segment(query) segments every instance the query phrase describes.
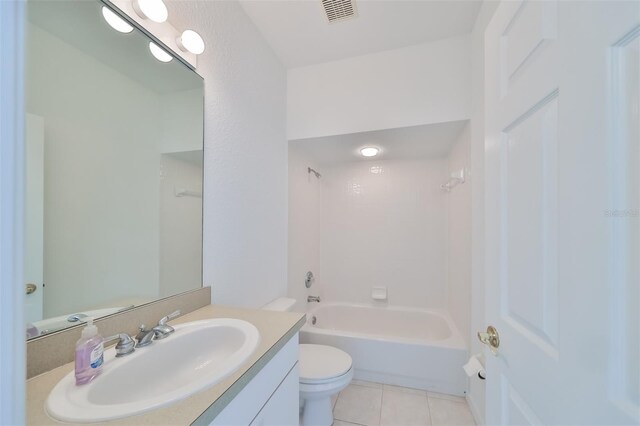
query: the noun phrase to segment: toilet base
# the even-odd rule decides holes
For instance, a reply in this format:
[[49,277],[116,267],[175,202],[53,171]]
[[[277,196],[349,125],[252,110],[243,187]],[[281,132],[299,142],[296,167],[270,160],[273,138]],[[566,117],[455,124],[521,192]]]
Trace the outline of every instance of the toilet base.
[[330,396],[314,399],[305,399],[302,414],[302,426],[331,426],[333,422],[333,417]]

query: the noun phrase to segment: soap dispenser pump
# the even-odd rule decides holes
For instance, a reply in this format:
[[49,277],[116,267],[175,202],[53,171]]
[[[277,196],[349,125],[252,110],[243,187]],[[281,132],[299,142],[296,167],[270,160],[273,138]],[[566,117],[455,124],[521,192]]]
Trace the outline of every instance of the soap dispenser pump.
[[76,385],[82,385],[90,382],[101,373],[103,364],[104,340],[102,336],[98,333],[97,327],[93,323],[93,318],[88,318],[85,327],[82,331],[81,338],[77,341],[75,351],[75,371]]

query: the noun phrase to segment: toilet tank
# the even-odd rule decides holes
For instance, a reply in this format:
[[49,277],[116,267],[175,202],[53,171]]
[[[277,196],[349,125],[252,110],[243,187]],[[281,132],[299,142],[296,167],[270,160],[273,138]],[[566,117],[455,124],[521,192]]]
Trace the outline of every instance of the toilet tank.
[[296,303],[296,299],[282,297],[284,298],[277,298],[263,306],[261,309],[265,310],[276,311],[292,311],[294,306]]

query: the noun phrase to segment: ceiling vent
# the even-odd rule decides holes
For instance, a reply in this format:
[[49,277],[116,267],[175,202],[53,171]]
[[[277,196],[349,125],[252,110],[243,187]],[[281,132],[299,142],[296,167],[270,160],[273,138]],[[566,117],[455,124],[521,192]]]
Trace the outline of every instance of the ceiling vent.
[[334,22],[349,19],[355,17],[357,13],[356,5],[355,4],[355,0],[321,0],[329,22]]

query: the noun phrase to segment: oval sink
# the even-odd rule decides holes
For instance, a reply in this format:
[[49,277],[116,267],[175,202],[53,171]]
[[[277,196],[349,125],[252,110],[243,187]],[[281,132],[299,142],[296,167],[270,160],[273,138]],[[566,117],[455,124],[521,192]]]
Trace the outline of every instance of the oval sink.
[[224,318],[192,322],[175,326],[175,332],[165,339],[155,341],[151,346],[136,349],[135,353],[116,359],[114,347],[105,352],[105,364],[101,375],[86,385],[76,386],[74,372],[69,373],[53,389],[46,402],[46,411],[55,419],[67,422],[97,422],[115,419],[143,413],[175,402],[216,384],[237,370],[254,352],[259,342],[259,333],[255,326],[242,320]]

